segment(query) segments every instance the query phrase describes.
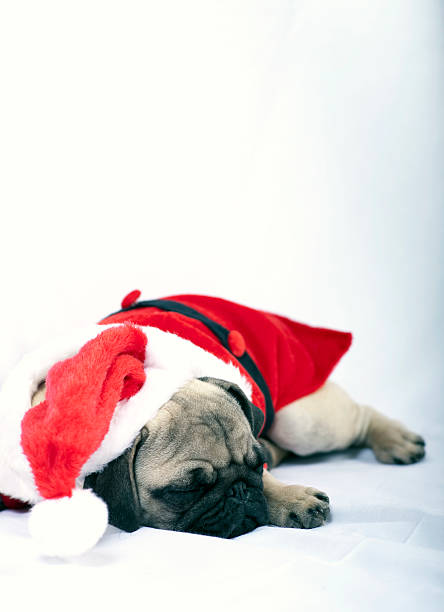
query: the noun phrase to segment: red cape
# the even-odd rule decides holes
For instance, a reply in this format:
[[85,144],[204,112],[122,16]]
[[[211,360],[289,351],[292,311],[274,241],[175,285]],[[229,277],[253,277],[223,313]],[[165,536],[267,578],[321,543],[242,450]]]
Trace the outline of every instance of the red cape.
[[275,411],[298,399],[315,391],[324,383],[337,363],[350,346],[353,337],[350,333],[308,326],[278,315],[254,309],[223,299],[197,295],[178,295],[165,298],[188,306],[230,330],[235,330],[242,335],[234,334],[236,349],[230,353],[205,324],[178,313],[165,311],[155,307],[137,308],[113,314],[101,321],[102,324],[130,322],[140,325],[155,327],[187,339],[226,362],[234,363],[251,383],[253,388],[252,401],[265,413],[265,403],[263,394],[233,354],[244,339],[246,350],[255,362],[268,386]]

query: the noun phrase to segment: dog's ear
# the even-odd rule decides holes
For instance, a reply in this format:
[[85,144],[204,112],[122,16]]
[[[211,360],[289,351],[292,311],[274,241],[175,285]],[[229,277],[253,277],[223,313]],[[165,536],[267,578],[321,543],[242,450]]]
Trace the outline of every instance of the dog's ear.
[[251,427],[254,436],[257,437],[262,429],[264,421],[264,415],[262,411],[249,400],[239,386],[231,382],[210,377],[201,377],[199,380],[216,385],[224,390],[232,396],[238,403],[242,409]]
[[140,519],[140,505],[137,485],[134,473],[134,466],[137,452],[148,436],[148,431],[145,426],[138,435],[131,447],[120,456],[108,464],[102,471],[90,475],[85,479],[84,488],[90,488],[100,497],[104,500],[108,508],[108,522],[113,525],[127,532],[134,532],[141,526]]

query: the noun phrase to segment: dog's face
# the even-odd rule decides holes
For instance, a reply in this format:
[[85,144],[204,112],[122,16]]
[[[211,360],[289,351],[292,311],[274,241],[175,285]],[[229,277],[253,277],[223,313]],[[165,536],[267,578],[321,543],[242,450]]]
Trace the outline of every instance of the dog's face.
[[174,395],[140,433],[133,445],[126,453],[108,465],[103,472],[88,477],[84,486],[91,487],[107,502],[111,523],[128,531],[133,531],[141,525],[229,538],[242,534],[268,523],[268,509],[262,486],[264,455],[262,448],[255,437],[262,423],[262,413],[250,403],[238,386],[214,379],[194,379]]

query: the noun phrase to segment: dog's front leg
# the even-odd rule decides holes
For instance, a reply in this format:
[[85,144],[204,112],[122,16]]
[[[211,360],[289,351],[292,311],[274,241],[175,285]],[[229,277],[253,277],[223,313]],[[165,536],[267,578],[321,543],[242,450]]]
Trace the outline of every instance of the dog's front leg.
[[281,463],[290,453],[290,451],[282,448],[268,439],[264,438],[260,438],[259,441],[262,446],[266,451],[266,453],[268,460],[268,468],[270,469],[275,467]]
[[269,473],[268,470],[264,470],[263,477],[264,494],[265,494],[268,504],[270,524],[282,527],[303,528],[311,528],[321,526],[329,515],[329,499],[326,494],[314,488],[297,485],[286,485],[280,482]]

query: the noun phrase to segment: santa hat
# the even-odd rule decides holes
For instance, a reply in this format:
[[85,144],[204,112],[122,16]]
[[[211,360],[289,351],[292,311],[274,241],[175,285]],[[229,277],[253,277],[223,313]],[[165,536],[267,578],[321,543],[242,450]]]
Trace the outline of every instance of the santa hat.
[[[190,378],[208,375],[236,382],[251,398],[251,386],[237,369],[182,338],[155,328],[126,324],[97,325],[59,337],[23,358],[5,381],[0,396],[0,494],[30,504],[29,530],[40,552],[47,555],[62,556],[78,555],[93,547],[103,534],[108,522],[107,505],[89,489],[83,489],[83,482],[88,475],[101,470],[130,447],[145,424],[174,393]],[[46,380],[46,398],[40,404],[31,407],[31,398],[42,380]]]
[[[108,432],[117,404],[134,396],[144,384],[146,377],[144,366],[147,338],[141,330],[128,324],[107,328],[89,341],[72,357],[55,363],[46,374],[46,399],[34,407],[23,405],[24,411],[21,415],[14,411],[14,401],[9,415],[4,414],[10,386],[17,382],[14,375],[2,391],[2,460],[0,466],[0,490],[7,495],[35,504],[31,512],[29,523],[30,530],[41,551],[47,554],[77,554],[93,546],[106,529],[108,515],[105,503],[88,490],[79,488],[86,464],[90,465],[88,472],[99,467],[101,463],[124,451],[129,439],[124,436],[107,449],[107,456],[90,460],[100,448]],[[35,384],[34,359],[27,358],[15,374],[28,373]]]

